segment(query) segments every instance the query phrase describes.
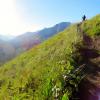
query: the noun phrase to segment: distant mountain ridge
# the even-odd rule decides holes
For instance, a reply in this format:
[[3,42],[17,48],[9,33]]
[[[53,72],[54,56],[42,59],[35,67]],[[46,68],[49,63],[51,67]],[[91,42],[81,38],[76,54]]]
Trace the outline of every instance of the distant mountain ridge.
[[[53,35],[64,30],[66,28],[72,23],[68,22],[63,22],[58,24],[57,24],[54,26],[50,28],[46,28],[38,32],[37,34],[39,34],[42,38],[47,39]],[[48,34],[47,35],[47,33],[48,33]]]
[[45,28],[39,31],[35,32],[28,32],[21,35],[17,37],[10,41],[15,48],[18,49],[19,53],[27,50],[38,44],[39,44],[45,40],[62,31],[66,28],[72,23],[69,22],[64,22],[57,24],[54,26],[49,28]]
[[9,60],[22,53],[23,52],[24,52],[41,43],[54,35],[62,31],[69,26],[70,26],[71,23],[69,22],[63,22],[58,24],[57,24],[54,26],[49,28],[45,28],[36,32],[27,32],[21,35],[14,38],[15,37],[9,37],[11,36],[5,37],[7,36],[1,36],[0,34],[0,60],[1,64]]
[[12,36],[0,35],[0,40],[7,41],[8,41],[14,38],[14,36]]

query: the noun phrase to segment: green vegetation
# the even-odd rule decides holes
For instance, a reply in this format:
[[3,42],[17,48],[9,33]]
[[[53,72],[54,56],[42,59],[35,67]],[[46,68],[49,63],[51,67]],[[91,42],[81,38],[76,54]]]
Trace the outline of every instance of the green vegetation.
[[91,36],[98,35],[99,37],[100,33],[100,14],[96,16],[92,19],[85,21],[82,26],[84,32],[89,33],[87,34]]
[[[78,68],[77,64],[73,58],[74,52],[75,54],[75,49],[74,45],[79,43],[81,42],[81,38],[79,34],[77,32],[77,24],[71,26],[71,27],[56,35],[52,38],[39,45],[32,49],[27,52],[26,52],[19,56],[15,59],[9,62],[0,68],[0,100],[53,100],[55,94],[53,90],[54,86],[55,87],[59,89],[62,90],[64,83],[64,81],[62,77],[65,74],[70,74],[77,66]],[[92,19],[83,23],[81,27],[89,35],[99,35],[100,31],[100,14]],[[71,90],[66,88],[66,92],[58,99],[64,100],[68,100],[71,95]]]

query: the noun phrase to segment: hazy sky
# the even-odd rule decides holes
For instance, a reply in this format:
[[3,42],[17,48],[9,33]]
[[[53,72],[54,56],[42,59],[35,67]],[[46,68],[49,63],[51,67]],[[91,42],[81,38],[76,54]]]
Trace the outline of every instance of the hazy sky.
[[41,29],[45,27],[48,27],[60,22],[65,21],[70,22],[68,21],[73,22],[80,21],[82,16],[82,15],[86,14],[88,18],[89,18],[96,15],[96,14],[100,14],[100,0],[0,0],[0,34],[5,35],[12,35],[16,36],[28,31],[35,31]]

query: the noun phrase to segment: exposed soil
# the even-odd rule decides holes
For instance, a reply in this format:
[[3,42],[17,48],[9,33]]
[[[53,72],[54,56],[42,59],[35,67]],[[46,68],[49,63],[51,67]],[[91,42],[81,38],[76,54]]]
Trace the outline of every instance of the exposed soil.
[[79,50],[80,53],[83,58],[83,62],[86,64],[88,76],[87,74],[86,79],[85,77],[83,81],[82,79],[81,85],[80,83],[79,90],[80,100],[100,100],[100,36],[92,38],[91,38],[85,34],[83,34],[83,41],[84,47],[80,47]]

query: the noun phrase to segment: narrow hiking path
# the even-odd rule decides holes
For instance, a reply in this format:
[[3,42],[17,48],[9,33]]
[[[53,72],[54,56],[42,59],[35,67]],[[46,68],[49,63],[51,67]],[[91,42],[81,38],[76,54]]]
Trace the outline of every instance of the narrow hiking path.
[[[63,84],[62,88],[58,88],[55,84],[54,87],[52,89],[54,95],[53,96],[54,98],[52,99],[57,100],[62,100],[59,98],[63,97],[67,90],[73,91],[71,92],[71,96],[67,99],[70,100],[100,100],[100,53],[98,52],[100,49],[100,37],[96,37],[92,38],[87,35],[81,28],[81,24],[83,23],[79,23],[77,26],[77,31],[79,35],[80,35],[82,39],[82,44],[84,45],[76,44],[75,43],[75,47],[77,50],[75,52],[77,56],[77,53],[80,53],[79,58],[81,55],[82,59],[81,62],[75,55],[75,60],[77,64],[79,67],[74,69],[71,73],[67,75],[67,74],[62,75],[61,78],[63,80]],[[68,100],[66,99],[61,99],[64,100]],[[79,78],[79,80],[76,79]]]
[[83,64],[84,62],[87,68],[87,72],[88,74],[84,80],[82,80],[81,85],[80,83],[79,90],[80,100],[100,100],[100,36],[92,38],[90,37],[85,33],[83,31],[80,26],[81,25],[80,23],[77,27],[79,35],[80,34],[82,34],[83,45],[85,46],[78,48],[83,60]]

